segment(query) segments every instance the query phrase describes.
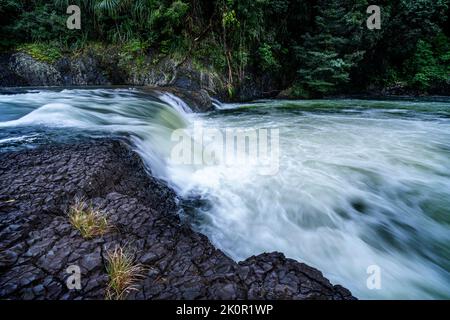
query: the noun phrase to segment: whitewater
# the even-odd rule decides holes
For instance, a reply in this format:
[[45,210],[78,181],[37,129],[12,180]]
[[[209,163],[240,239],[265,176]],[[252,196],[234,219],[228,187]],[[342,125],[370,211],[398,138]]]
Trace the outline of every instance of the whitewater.
[[[31,90],[0,96],[0,152],[36,147],[58,142],[68,143],[80,140],[102,137],[119,137],[129,142],[155,176],[166,181],[177,193],[184,211],[180,212],[184,219],[237,262],[259,253],[277,251],[319,269],[333,282],[349,288],[356,297],[369,299],[450,298],[450,101],[445,99],[422,101],[403,100],[381,101],[348,99],[289,101],[260,101],[244,104],[223,104],[215,101],[216,111],[200,114],[194,114],[186,103],[172,95],[157,91],[150,93],[137,89],[97,89]],[[180,165],[170,160],[174,146],[173,131],[183,129],[189,134],[199,124],[206,129],[238,128],[248,130],[275,129],[279,131],[279,169],[274,175],[258,175],[258,165],[229,165],[220,159],[213,165]],[[378,266],[381,273],[381,288],[373,291],[367,285],[369,266]]]

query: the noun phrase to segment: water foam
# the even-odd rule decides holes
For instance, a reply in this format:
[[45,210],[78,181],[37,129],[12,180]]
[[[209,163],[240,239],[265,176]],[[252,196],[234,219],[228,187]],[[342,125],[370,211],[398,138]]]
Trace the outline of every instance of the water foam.
[[[450,235],[448,209],[450,205],[450,126],[448,112],[450,104],[446,103],[336,101],[272,102],[263,101],[244,105],[220,105],[221,110],[205,115],[193,115],[185,103],[169,95],[162,95],[159,100],[126,90],[65,90],[65,91],[0,97],[0,111],[8,115],[0,123],[0,129],[25,126],[73,127],[87,131],[100,130],[128,137],[154,174],[168,181],[182,197],[199,196],[209,205],[198,206],[192,219],[196,227],[234,259],[240,260],[265,251],[281,251],[289,257],[303,261],[319,269],[334,282],[350,288],[356,296],[363,298],[450,298],[449,253]],[[176,166],[169,161],[172,130],[191,127],[198,120],[206,128],[280,128],[281,157],[279,174],[272,176],[259,176],[252,166],[229,167],[222,163],[217,166]],[[366,285],[367,269],[371,264],[380,266],[382,273],[382,290],[369,290]]]

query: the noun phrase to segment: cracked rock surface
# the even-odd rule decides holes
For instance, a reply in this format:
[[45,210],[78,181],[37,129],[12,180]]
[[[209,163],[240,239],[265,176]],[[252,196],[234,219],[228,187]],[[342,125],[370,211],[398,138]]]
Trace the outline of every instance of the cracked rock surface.
[[[109,140],[95,140],[91,142],[68,145],[58,145],[26,151],[0,153],[0,299],[104,299],[108,281],[105,265],[108,251],[119,245],[132,251],[137,262],[143,265],[145,270],[127,299],[354,299],[348,290],[340,286],[331,284],[319,271],[304,264],[286,258],[280,253],[267,253],[236,263],[214,247],[205,236],[195,232],[187,225],[180,223],[175,193],[159,180],[152,178],[140,159],[124,142]],[[82,197],[106,215],[113,227],[106,235],[85,240],[69,222],[67,215],[68,209],[76,197]],[[69,290],[66,284],[69,274],[66,269],[72,265],[79,265],[81,272],[81,290]]]

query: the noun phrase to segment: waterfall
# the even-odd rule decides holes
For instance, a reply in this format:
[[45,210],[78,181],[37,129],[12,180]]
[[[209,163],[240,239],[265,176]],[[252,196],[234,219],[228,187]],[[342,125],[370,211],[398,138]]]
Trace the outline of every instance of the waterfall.
[[[120,137],[128,139],[153,173],[175,189],[185,206],[185,216],[196,229],[208,236],[215,245],[237,261],[262,252],[278,251],[321,270],[331,281],[348,287],[359,298],[449,298],[450,273],[450,222],[448,212],[450,204],[450,102],[334,100],[306,101],[262,101],[244,104],[223,104],[214,101],[216,110],[207,114],[196,114],[180,99],[170,94],[148,95],[136,89],[86,89],[79,90],[45,91],[0,96],[0,151],[47,143],[94,137]],[[177,143],[173,138],[175,132],[182,130],[197,143],[196,127],[201,127],[204,132],[234,130],[279,130],[279,171],[272,175],[258,175],[258,166],[246,163],[230,166],[220,156],[212,166],[201,163],[180,165],[171,161],[172,152]],[[377,265],[381,272],[382,285],[380,290],[370,290],[367,285],[368,270]]]

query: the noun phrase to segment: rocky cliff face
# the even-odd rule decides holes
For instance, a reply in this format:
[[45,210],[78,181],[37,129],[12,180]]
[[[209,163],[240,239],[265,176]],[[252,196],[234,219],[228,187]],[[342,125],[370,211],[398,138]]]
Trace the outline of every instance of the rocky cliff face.
[[[354,299],[349,291],[340,286],[332,285],[318,270],[275,253],[252,257],[240,263],[236,263],[219,250],[215,249],[206,237],[191,230],[189,226],[182,224],[176,214],[179,209],[174,192],[163,183],[151,177],[138,156],[120,141],[98,140],[74,145],[57,145],[30,151],[13,152],[0,154],[0,261],[0,299],[103,299],[109,279],[105,268],[106,252],[116,246],[129,248],[134,254],[136,261],[144,266],[144,271],[128,299]],[[102,236],[86,239],[69,223],[67,212],[76,197],[83,197],[91,202],[94,207],[104,213],[113,227],[109,232]],[[65,283],[70,274],[65,270],[73,264],[81,268],[81,290],[69,290]]]
[[126,85],[160,87],[170,86],[195,91],[203,89],[212,95],[220,96],[224,94],[222,79],[216,74],[199,70],[188,61],[180,64],[175,60],[166,58],[155,64],[145,64],[140,67],[120,67],[116,52],[111,56],[102,56],[97,53],[89,51],[81,55],[75,56],[65,56],[52,63],[38,61],[26,53],[18,52],[0,55],[0,86],[6,87],[17,86],[69,86],[108,85]]
[[[299,99],[306,98],[294,93],[291,88],[280,90],[280,84],[273,80],[269,74],[256,76],[250,72],[241,84],[235,89],[234,96],[230,98],[226,83],[226,76],[211,70],[203,70],[190,61],[180,62],[167,57],[156,63],[147,62],[140,66],[131,60],[125,67],[120,61],[120,53],[106,48],[103,54],[90,50],[78,55],[64,56],[53,63],[42,62],[23,52],[0,53],[0,87],[43,86],[99,86],[122,85],[156,87],[160,88],[169,87],[192,93],[197,93],[202,91],[201,96],[207,94],[222,101],[248,101],[262,98]],[[357,94],[377,98],[403,96],[443,95],[448,97],[450,90],[449,84],[430,87],[428,94],[401,84],[397,84],[387,88],[370,86],[361,92],[343,92],[342,97]],[[145,59],[151,60],[149,56]]]
[[[212,70],[204,70],[197,67],[191,61],[179,62],[169,58],[165,58],[155,64],[146,62],[142,65],[137,65],[131,60],[127,66],[123,66],[120,62],[120,58],[117,52],[106,52],[102,55],[90,50],[82,54],[73,56],[65,56],[52,63],[38,61],[28,54],[21,52],[3,53],[0,57],[0,87],[39,86],[84,86],[95,85],[99,86],[116,85],[124,85],[158,87],[170,87],[193,92],[203,90],[210,95],[222,101],[230,100],[225,77]],[[269,90],[273,85],[269,77],[262,79],[250,75],[236,92],[232,100],[246,101],[259,98],[275,96],[277,92]]]
[[191,64],[187,63],[179,67],[174,60],[166,59],[151,68],[135,73],[130,70],[126,71],[114,66],[114,59],[106,61],[91,53],[75,58],[64,57],[52,64],[37,61],[27,54],[23,53],[15,53],[13,54],[0,56],[0,87],[29,86],[98,86],[121,85],[146,86],[149,91],[170,92],[183,100],[196,112],[210,111],[213,107],[210,95],[222,95],[220,84],[220,79],[194,69]]

